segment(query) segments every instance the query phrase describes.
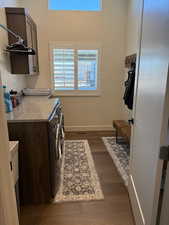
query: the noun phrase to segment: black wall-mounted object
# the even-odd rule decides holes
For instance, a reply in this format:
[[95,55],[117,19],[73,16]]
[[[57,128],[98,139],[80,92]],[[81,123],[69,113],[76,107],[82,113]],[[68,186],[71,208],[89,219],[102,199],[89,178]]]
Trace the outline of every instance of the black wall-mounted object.
[[[125,104],[127,105],[128,109],[132,110],[133,108],[134,94],[135,80],[135,76],[136,64],[137,56],[136,54],[132,54],[134,55],[127,56],[125,60],[125,66],[128,70],[128,77],[126,81],[125,82],[125,92],[123,98]],[[128,121],[131,123],[135,121],[133,120]]]
[[125,59],[125,67],[129,69],[133,68],[136,64],[137,56],[136,54],[134,54],[127,56]]
[[[14,8],[5,8],[6,14],[7,24],[7,28],[11,29],[9,30],[15,31],[18,35],[22,37],[24,41],[24,45],[29,47],[35,50],[35,54],[30,55],[28,54],[15,54],[15,52],[11,53],[10,52],[11,69],[11,73],[14,74],[23,74],[34,75],[38,75],[39,71],[38,54],[37,33],[37,29],[36,25],[33,20],[28,13],[28,11],[24,8],[18,8],[12,7]],[[16,36],[15,38],[12,34],[8,33],[8,37],[9,45],[11,45],[17,41]]]

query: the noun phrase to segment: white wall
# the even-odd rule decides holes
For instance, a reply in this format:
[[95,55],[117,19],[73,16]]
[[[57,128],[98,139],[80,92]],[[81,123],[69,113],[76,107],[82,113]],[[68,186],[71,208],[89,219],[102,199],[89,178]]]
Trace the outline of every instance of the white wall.
[[76,129],[80,127],[94,129],[111,129],[111,124],[113,119],[122,119],[122,84],[124,77],[123,73],[125,49],[125,30],[127,7],[127,0],[103,0],[103,12],[98,12],[60,11],[49,11],[48,8],[47,0],[23,0],[23,6],[29,8],[31,16],[33,17],[38,26],[39,55],[40,67],[40,74],[38,78],[28,78],[28,83],[29,87],[51,87],[50,67],[48,45],[50,41],[67,41],[90,42],[99,42],[102,46],[101,80],[101,87],[102,95],[99,97],[62,97],[62,101],[64,106],[65,118],[66,126]]
[[139,39],[139,31],[140,33],[139,27],[140,29],[141,14],[142,0],[129,0],[128,3],[128,10],[127,29],[127,33],[126,42],[127,40],[126,49],[126,55],[130,55],[136,53],[137,53],[138,49]]
[[[8,42],[8,40],[7,33],[3,30],[0,27],[0,72],[2,79],[2,83],[6,85],[7,85],[8,89],[10,89],[12,88],[19,91],[25,87],[26,87],[26,79],[24,75],[14,75],[10,73],[10,62],[8,54],[4,53],[3,48],[4,50]],[[19,6],[19,0],[0,0],[0,23],[4,25],[6,25],[6,19],[5,12],[3,7],[14,7]]]

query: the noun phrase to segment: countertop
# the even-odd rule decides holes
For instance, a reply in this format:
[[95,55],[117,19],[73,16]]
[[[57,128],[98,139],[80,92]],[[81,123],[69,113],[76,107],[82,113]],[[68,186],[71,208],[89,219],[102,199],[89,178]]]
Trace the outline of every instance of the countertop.
[[59,100],[58,98],[48,98],[48,96],[24,96],[21,104],[15,108],[14,108],[13,112],[12,112],[6,114],[8,123],[9,122],[30,122],[47,121],[49,118],[55,106],[58,104]]

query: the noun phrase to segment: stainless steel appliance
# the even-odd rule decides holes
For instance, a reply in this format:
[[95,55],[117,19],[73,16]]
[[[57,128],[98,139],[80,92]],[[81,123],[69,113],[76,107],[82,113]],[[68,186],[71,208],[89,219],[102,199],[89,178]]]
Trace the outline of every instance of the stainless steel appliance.
[[60,104],[56,106],[51,116],[51,118],[49,121],[49,137],[50,149],[49,147],[50,155],[49,153],[50,161],[50,168],[51,194],[53,198],[55,196],[57,191],[58,191],[60,178],[60,171],[62,160],[62,156],[64,149],[64,117],[63,113],[61,109],[61,105]]

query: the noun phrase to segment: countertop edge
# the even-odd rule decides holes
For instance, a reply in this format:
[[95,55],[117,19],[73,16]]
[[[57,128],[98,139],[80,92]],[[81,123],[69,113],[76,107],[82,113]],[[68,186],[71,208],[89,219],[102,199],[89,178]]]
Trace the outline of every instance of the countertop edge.
[[[14,111],[10,113],[6,113],[7,122],[10,124],[11,123],[30,123],[47,122],[49,121],[54,111],[60,103],[60,99],[58,98],[50,98],[42,96],[38,96],[34,97],[30,96],[27,96],[23,98],[23,102],[18,106],[14,110]],[[28,107],[28,111],[31,111],[29,110],[32,106],[32,102],[33,102],[33,106],[36,105],[36,101],[39,100],[40,98],[40,101],[39,108],[36,108],[40,111],[33,110],[30,112],[27,112],[26,108],[27,109]],[[47,102],[47,109],[46,111],[45,107],[41,105],[46,103],[45,102]],[[22,112],[23,110],[23,114]]]

